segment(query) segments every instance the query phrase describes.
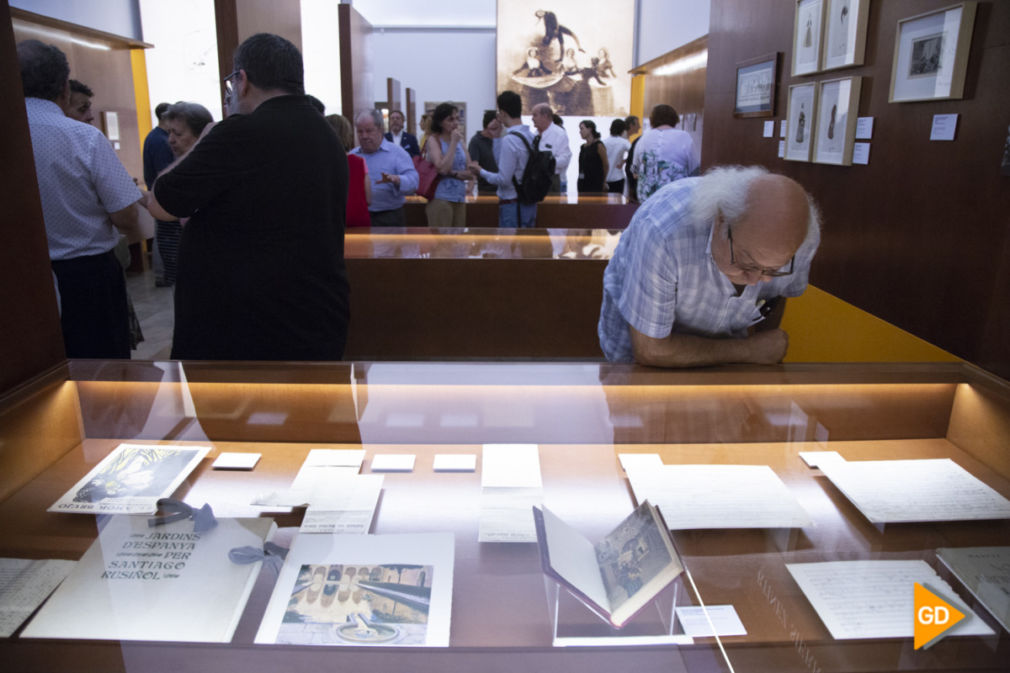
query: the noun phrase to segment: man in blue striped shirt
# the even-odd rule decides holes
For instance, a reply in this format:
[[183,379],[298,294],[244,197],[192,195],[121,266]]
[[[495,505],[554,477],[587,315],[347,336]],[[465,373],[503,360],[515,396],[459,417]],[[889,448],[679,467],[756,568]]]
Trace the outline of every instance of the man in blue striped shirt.
[[806,288],[810,266],[819,242],[819,217],[813,201],[798,183],[784,176],[771,174],[761,167],[725,167],[712,170],[703,177],[684,179],[664,186],[639,208],[623,235],[604,275],[604,295],[598,329],[601,347],[608,360],[666,367],[686,367],[730,363],[778,363],[785,357],[789,336],[778,327],[786,297],[799,296]]

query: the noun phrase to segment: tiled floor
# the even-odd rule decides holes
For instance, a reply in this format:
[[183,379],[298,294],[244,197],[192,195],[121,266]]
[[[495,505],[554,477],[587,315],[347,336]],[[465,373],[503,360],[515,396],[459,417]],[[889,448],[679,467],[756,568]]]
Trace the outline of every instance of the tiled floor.
[[166,360],[170,357],[172,334],[174,322],[173,297],[173,287],[155,287],[152,269],[139,274],[127,274],[127,288],[139,320],[144,339],[132,353],[132,360]]

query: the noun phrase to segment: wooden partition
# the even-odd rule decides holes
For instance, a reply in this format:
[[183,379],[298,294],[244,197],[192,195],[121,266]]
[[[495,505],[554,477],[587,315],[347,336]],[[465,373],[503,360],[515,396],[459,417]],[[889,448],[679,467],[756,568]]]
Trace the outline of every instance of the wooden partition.
[[342,114],[350,120],[354,119],[356,112],[374,107],[373,75],[368,43],[368,37],[372,31],[371,24],[349,4],[340,3],[338,10],[341,74],[341,88]]
[[[648,119],[653,107],[658,104],[672,105],[681,117],[679,128],[691,134],[698,151],[702,145],[706,78],[705,59],[708,47],[708,36],[704,36],[635,68],[631,73],[644,76],[643,92],[642,119]],[[675,72],[667,74],[663,71],[672,67],[678,68]]]
[[[725,163],[762,164],[799,180],[817,198],[824,215],[822,245],[812,269],[811,282],[833,295],[1002,376],[1010,376],[1010,227],[1010,177],[1000,175],[1000,161],[1007,136],[1010,62],[1010,2],[979,2],[971,44],[963,99],[904,103],[888,103],[897,20],[952,5],[948,0],[876,0],[870,3],[864,66],[792,78],[789,68],[795,3],[772,0],[713,0],[705,110],[706,126],[702,155],[704,168]],[[785,161],[777,158],[778,138],[762,138],[763,119],[734,119],[735,65],[772,51],[782,55],[775,123],[785,118],[789,84],[853,75],[863,76],[858,115],[875,118],[868,165],[847,167]],[[931,125],[935,114],[959,114],[957,133],[954,142],[929,141]]]

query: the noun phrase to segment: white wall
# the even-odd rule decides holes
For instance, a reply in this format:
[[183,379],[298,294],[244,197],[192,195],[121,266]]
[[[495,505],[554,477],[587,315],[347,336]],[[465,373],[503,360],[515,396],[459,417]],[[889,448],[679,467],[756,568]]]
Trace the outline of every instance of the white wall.
[[222,84],[219,75],[214,4],[211,0],[140,0],[141,17],[145,39],[155,47],[146,51],[146,57],[152,125],[158,125],[152,109],[160,102],[173,103],[180,100],[199,103],[210,111],[215,120],[222,120],[221,93]]
[[416,122],[422,113],[425,101],[465,101],[467,105],[466,129],[468,136],[480,129],[483,110],[495,108],[495,31],[486,29],[456,30],[397,29],[385,30],[379,28],[371,35],[372,63],[374,75],[374,97],[377,102],[387,99],[386,80],[388,76],[400,80],[402,88],[411,87],[417,94]]
[[143,40],[138,4],[138,0],[10,0],[9,5],[38,14],[121,36],[138,40]]
[[327,114],[339,114],[341,110],[340,56],[338,4],[335,0],[301,0],[301,30],[305,88],[306,92],[316,97],[325,104]]
[[710,0],[639,0],[639,29],[636,66],[649,61],[707,34],[709,30],[710,12]]

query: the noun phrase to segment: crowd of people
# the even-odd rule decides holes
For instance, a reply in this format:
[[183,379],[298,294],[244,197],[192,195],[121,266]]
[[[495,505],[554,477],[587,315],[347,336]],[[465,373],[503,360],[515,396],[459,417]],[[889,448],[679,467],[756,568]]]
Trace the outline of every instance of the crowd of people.
[[[537,203],[547,193],[563,193],[573,154],[561,118],[543,101],[532,107],[532,129],[522,121],[523,99],[515,91],[502,91],[467,144],[458,106],[443,102],[423,117],[421,141],[406,130],[403,111],[390,110],[387,129],[379,109],[362,110],[352,119],[326,113],[322,103],[304,92],[302,56],[291,41],[265,32],[248,38],[234,51],[234,69],[225,79],[225,120],[215,123],[206,107],[186,101],[156,106],[157,125],[143,142],[145,193],[128,174],[104,135],[92,125],[91,88],[70,78],[67,58],[58,48],[32,39],[18,44],[18,56],[67,357],[130,357],[131,312],[117,246],[138,235],[138,208],[146,208],[156,221],[155,266],[157,285],[174,285],[175,323],[171,356],[176,359],[335,360],[342,358],[349,320],[348,281],[342,260],[346,227],[403,227],[405,201],[433,171],[439,176],[425,208],[429,227],[466,227],[466,197],[472,190],[497,197],[499,228],[536,227]],[[667,367],[726,362],[777,362],[784,356],[788,338],[777,327],[783,298],[802,293],[819,239],[818,215],[808,195],[796,182],[758,168],[720,168],[700,177],[697,150],[672,106],[661,104],[651,110],[649,129],[641,136],[638,118],[613,119],[605,140],[591,118],[579,121],[578,193],[618,193],[642,204],[619,242],[606,271],[598,337],[605,357]]]

